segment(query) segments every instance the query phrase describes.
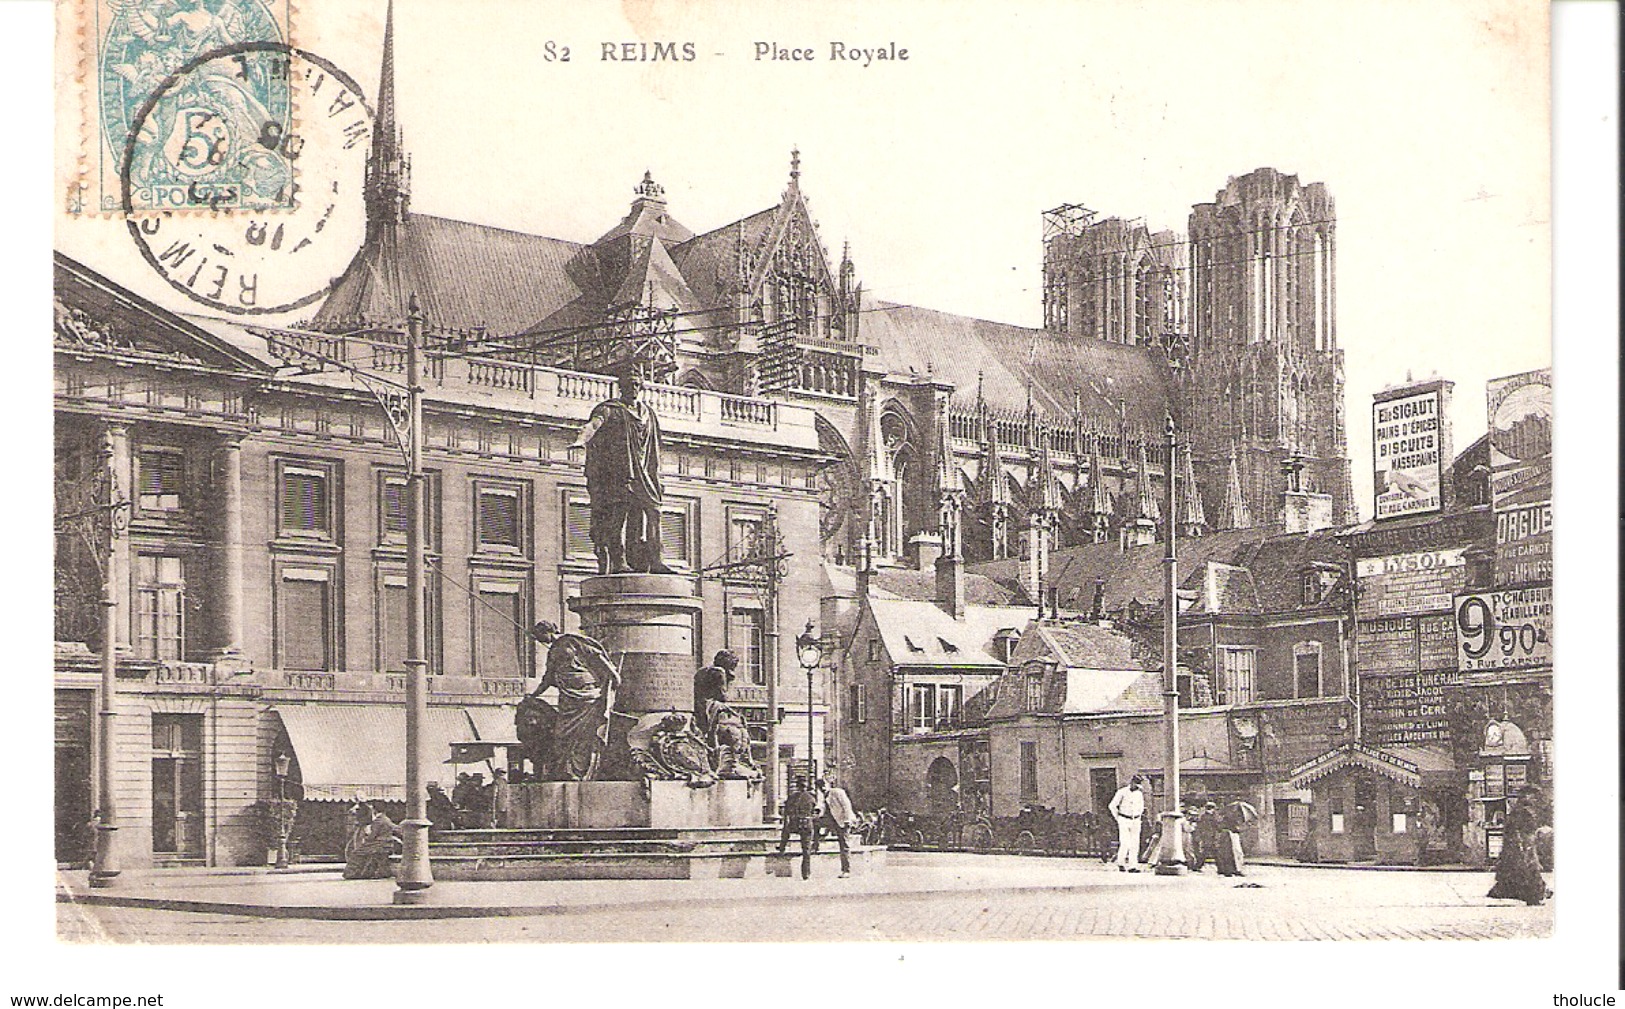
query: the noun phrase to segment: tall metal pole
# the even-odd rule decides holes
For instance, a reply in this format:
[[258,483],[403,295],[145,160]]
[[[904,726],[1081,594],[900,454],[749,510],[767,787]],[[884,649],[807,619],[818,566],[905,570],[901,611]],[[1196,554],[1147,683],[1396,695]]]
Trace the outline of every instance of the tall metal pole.
[[1183,848],[1184,826],[1180,790],[1179,765],[1179,696],[1177,686],[1177,644],[1178,608],[1176,592],[1178,579],[1176,542],[1178,518],[1176,508],[1177,454],[1175,421],[1171,412],[1167,415],[1165,437],[1166,456],[1165,469],[1166,505],[1164,515],[1165,532],[1164,665],[1164,808],[1161,813],[1162,839],[1159,858],[1154,871],[1161,875],[1180,875],[1186,870]]
[[777,821],[779,808],[778,780],[779,774],[779,720],[778,701],[779,659],[778,564],[778,534],[775,514],[770,511],[764,519],[761,535],[763,544],[758,551],[766,549],[768,556],[764,570],[766,581],[766,615],[763,632],[763,664],[767,690],[768,726],[768,741],[765,771],[765,799],[769,820]]
[[110,426],[104,433],[99,460],[108,496],[105,518],[107,525],[106,550],[101,598],[102,622],[101,683],[98,729],[98,802],[94,819],[94,849],[89,885],[96,888],[111,887],[120,872],[117,856],[118,819],[114,785],[115,771],[114,753],[115,747],[117,633],[120,568],[118,547],[120,511],[118,471],[120,462],[118,446],[124,431]]
[[425,783],[421,780],[422,730],[426,717],[427,680],[425,650],[424,584],[425,548],[421,334],[423,320],[415,295],[410,299],[407,332],[407,388],[408,408],[407,593],[406,786],[409,817],[403,822],[403,852],[393,899],[395,904],[418,904],[427,901],[433,880],[429,858]]

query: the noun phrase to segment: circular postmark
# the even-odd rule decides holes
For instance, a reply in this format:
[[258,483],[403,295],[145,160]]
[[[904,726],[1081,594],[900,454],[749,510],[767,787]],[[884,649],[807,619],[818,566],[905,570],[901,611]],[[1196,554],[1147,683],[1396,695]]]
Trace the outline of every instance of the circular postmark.
[[282,43],[256,42],[226,46],[197,56],[166,77],[132,117],[119,170],[122,212],[142,258],[175,289],[209,308],[240,315],[271,315],[295,311],[324,297],[349,265],[365,234],[364,178],[372,131],[372,112],[355,80],[325,59]]

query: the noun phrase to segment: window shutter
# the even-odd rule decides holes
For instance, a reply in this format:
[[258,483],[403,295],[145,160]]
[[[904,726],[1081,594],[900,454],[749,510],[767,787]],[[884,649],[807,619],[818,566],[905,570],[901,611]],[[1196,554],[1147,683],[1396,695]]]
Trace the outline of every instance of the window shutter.
[[663,560],[685,564],[688,563],[689,553],[687,509],[663,510],[660,514],[660,530]]
[[479,498],[479,541],[482,546],[498,546],[516,549],[520,547],[518,507],[518,494],[481,491]]
[[523,667],[519,655],[520,641],[517,626],[521,621],[519,593],[511,591],[480,591],[477,609],[479,624],[478,646],[480,650],[477,674],[482,677],[517,678],[521,676]]
[[283,477],[282,526],[283,531],[306,532],[326,532],[328,528],[328,513],[325,477],[317,474],[285,470]]
[[407,485],[397,480],[390,479],[385,481],[382,488],[383,506],[383,531],[385,538],[405,537],[407,533],[408,518],[407,509]]
[[407,634],[407,607],[408,597],[405,584],[385,584],[382,591],[383,672],[406,672]]
[[281,584],[281,621],[278,629],[282,639],[283,667],[287,669],[320,671],[329,668],[328,641],[330,637],[328,622],[328,583],[321,581],[286,579]]
[[565,552],[567,556],[579,556],[592,557],[594,553],[590,535],[590,509],[587,501],[576,498],[569,498],[565,505]]

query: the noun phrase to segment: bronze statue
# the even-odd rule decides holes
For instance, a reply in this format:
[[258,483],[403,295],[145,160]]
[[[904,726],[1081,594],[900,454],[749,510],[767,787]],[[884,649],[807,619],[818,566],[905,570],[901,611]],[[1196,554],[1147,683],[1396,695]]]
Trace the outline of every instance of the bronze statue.
[[673,711],[658,711],[643,716],[626,736],[631,763],[642,772],[645,782],[653,780],[683,780],[693,789],[713,786],[717,779],[706,743],[694,730],[692,718],[688,713]]
[[694,706],[693,720],[696,732],[706,743],[716,775],[722,778],[758,779],[762,776],[751,755],[748,726],[742,714],[730,704],[728,695],[740,659],[731,651],[721,650],[715,654],[712,665],[702,668],[696,673],[693,684]]
[[598,404],[572,447],[584,447],[590,514],[590,535],[601,574],[636,572],[666,573],[660,542],[660,507],[663,497],[661,474],[661,433],[653,407],[639,399],[644,379],[630,369],[617,379],[618,397]]
[[550,719],[538,709],[549,706],[539,697],[549,686],[557,688],[558,703],[551,720],[551,744],[540,747],[545,765],[537,769],[545,780],[590,780],[595,777],[608,737],[608,719],[620,678],[619,669],[602,644],[587,635],[563,633],[554,625],[543,620],[532,629],[534,639],[549,647],[544,674],[534,691],[522,702],[518,727],[522,741],[528,730],[534,740],[537,726],[545,726]]

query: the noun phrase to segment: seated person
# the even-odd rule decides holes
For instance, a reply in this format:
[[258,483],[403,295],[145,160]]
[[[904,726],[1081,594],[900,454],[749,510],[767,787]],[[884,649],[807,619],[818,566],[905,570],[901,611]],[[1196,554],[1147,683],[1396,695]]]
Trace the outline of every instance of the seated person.
[[390,860],[398,842],[396,825],[384,814],[375,810],[371,803],[363,801],[352,807],[353,830],[346,846],[346,863],[343,875],[344,879],[383,879],[394,878]]

